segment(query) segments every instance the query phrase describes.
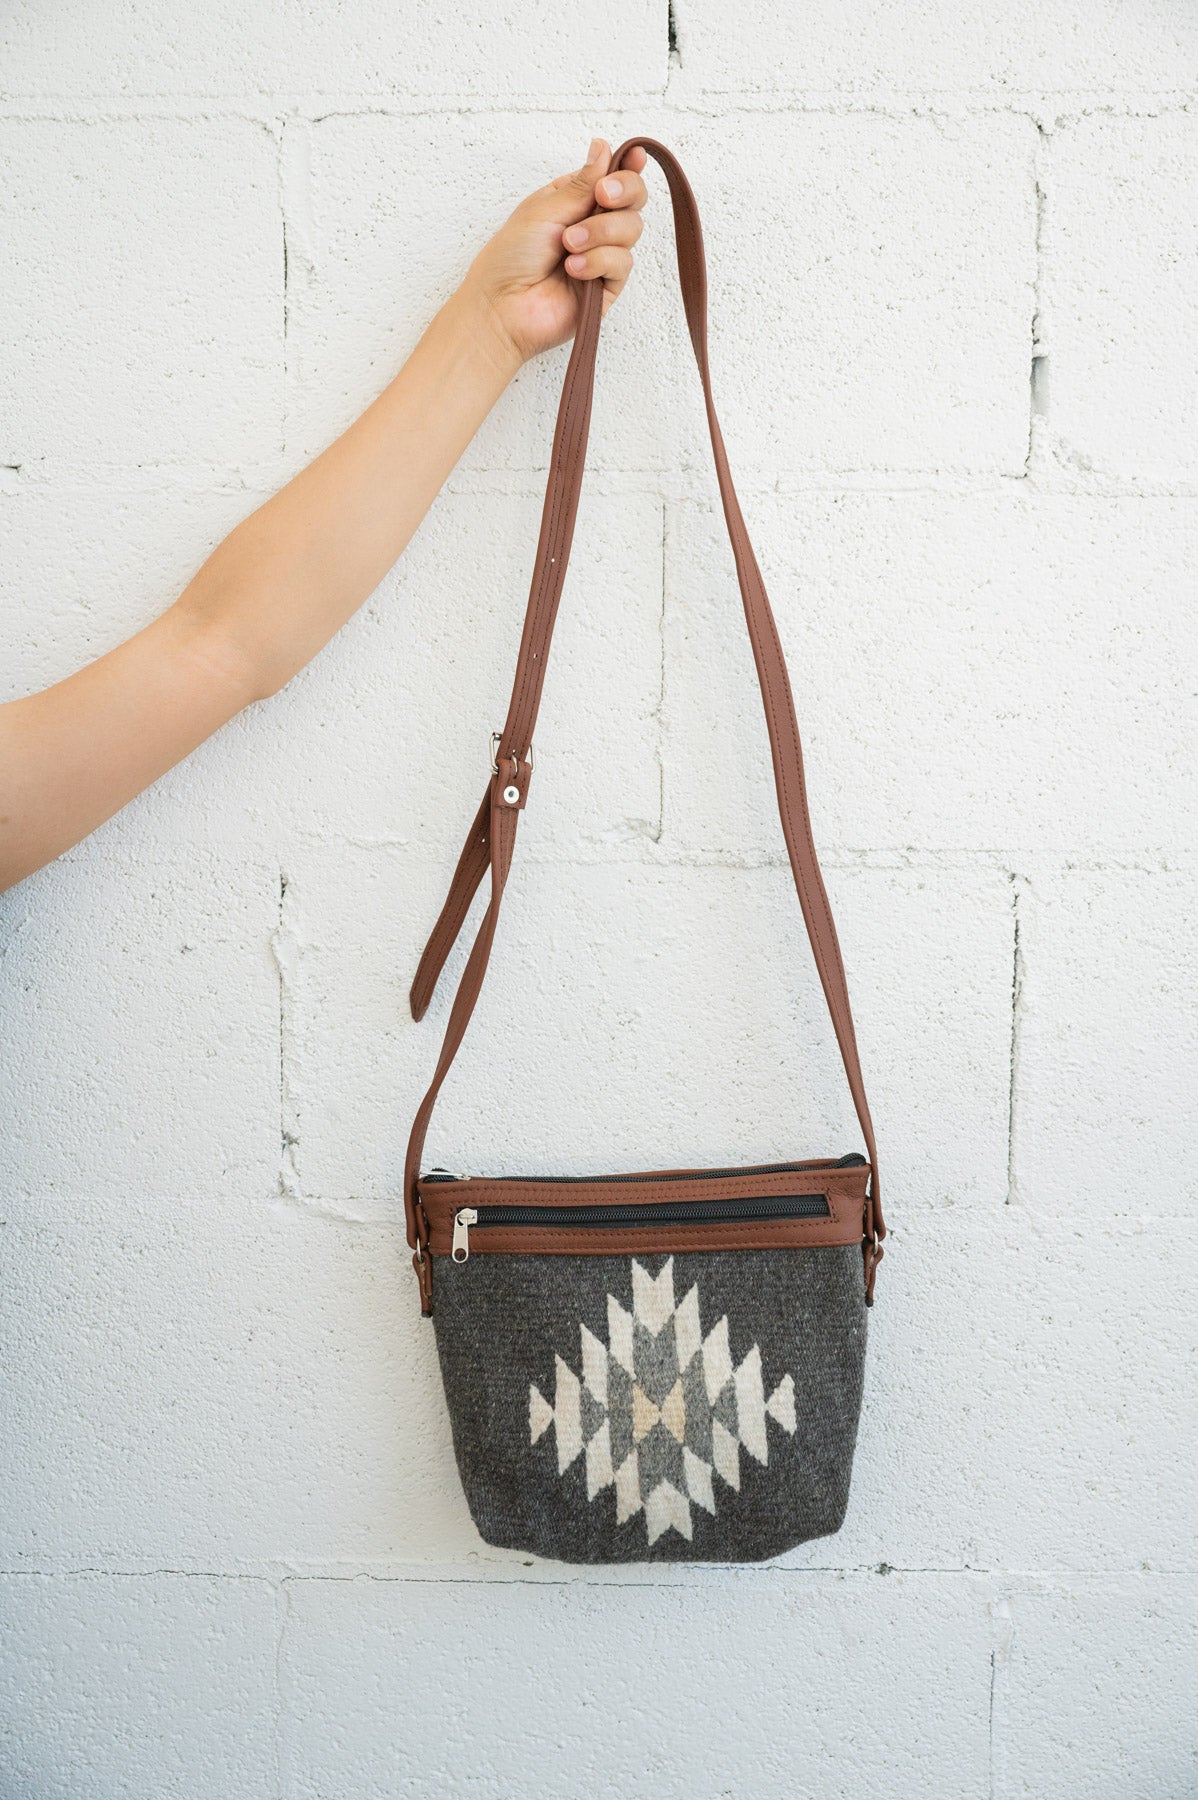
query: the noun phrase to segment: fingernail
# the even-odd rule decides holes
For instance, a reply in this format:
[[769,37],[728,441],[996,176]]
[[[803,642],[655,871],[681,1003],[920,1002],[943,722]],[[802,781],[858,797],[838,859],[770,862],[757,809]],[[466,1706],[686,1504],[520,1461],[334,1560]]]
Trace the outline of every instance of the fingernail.
[[586,160],[588,165],[596,161],[600,154],[603,146],[603,139],[596,138],[591,141]]
[[585,268],[585,257],[578,255],[573,255],[566,258],[565,266],[572,274],[581,274]]
[[563,241],[572,249],[580,249],[588,242],[589,233],[584,225],[576,225],[567,229],[563,234]]
[[616,178],[608,178],[601,183],[605,199],[609,201],[617,201],[623,193],[623,184]]

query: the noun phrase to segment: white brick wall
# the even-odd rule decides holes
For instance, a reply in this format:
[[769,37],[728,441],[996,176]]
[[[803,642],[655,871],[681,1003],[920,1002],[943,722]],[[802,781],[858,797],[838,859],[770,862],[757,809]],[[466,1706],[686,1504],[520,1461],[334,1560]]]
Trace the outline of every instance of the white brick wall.
[[[564,353],[524,372],[482,431],[401,564],[313,669],[234,725],[81,848],[0,900],[5,1485],[0,1510],[0,1791],[41,1800],[390,1800],[396,1796],[813,1796],[1179,1798],[1195,1791],[1194,1151],[1196,901],[1198,14],[1183,0],[777,5],[641,0],[576,13],[530,0],[496,11],[308,0],[11,2],[1,28],[0,694],[49,682],[153,616],[222,534],[377,391],[486,233],[525,188],[576,162],[592,132],[651,131],[678,148],[700,194],[713,260],[713,362],[733,461],[789,654],[886,1163],[895,1233],[881,1279],[853,1501],[843,1533],[760,1570],[563,1571],[487,1550],[472,1529],[454,1472],[430,1332],[418,1319],[396,1207],[402,1148],[447,1007],[413,1027],[405,989],[483,780],[486,735],[506,702]],[[667,204],[655,186],[636,282],[605,330],[589,479],[538,740],[541,763],[491,983],[435,1127],[434,1155],[492,1168],[763,1157],[856,1143],[772,816],[762,728],[671,270]],[[499,1058],[536,1102],[520,1117],[489,1078]]]

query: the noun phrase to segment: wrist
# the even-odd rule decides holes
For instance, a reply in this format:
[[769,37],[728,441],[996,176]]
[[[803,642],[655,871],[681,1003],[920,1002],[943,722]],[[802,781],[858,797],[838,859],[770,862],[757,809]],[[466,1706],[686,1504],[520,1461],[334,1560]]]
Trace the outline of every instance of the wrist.
[[468,275],[443,309],[471,350],[483,358],[505,387],[527,359],[508,331],[492,298],[482,285]]

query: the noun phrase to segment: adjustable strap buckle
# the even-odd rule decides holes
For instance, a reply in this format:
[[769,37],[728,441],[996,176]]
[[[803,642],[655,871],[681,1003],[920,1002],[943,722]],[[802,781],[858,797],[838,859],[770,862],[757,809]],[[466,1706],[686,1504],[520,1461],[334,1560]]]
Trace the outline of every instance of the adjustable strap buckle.
[[[499,774],[498,747],[502,739],[502,731],[493,731],[490,735],[490,764],[492,774]],[[525,759],[530,770],[535,767],[534,746],[530,741]],[[514,775],[518,770],[518,759],[511,757],[504,760],[512,762]]]
[[[534,747],[530,741],[522,764],[528,773],[522,777],[522,767],[520,759],[516,755],[505,756],[503,762],[511,766],[511,778],[501,790],[501,797],[506,806],[523,809],[527,797],[528,779],[535,766]],[[500,774],[498,753],[502,732],[494,731],[490,735],[490,763],[492,775],[497,778]]]

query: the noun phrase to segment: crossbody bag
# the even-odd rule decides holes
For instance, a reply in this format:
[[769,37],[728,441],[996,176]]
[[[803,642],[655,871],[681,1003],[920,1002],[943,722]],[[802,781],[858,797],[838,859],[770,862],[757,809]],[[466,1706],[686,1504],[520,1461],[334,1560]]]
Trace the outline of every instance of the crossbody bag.
[[555,618],[567,568],[585,460],[601,314],[602,282],[579,283],[579,320],[559,408],[530,595],[507,722],[493,737],[490,779],[411,989],[411,1013],[421,1019],[482,882],[490,896],[452,1005],[437,1068],[413,1123],[405,1167],[405,1212],[424,1314],[432,1316],[459,1471],[474,1521],[485,1541],[566,1561],[759,1560],[840,1528],[847,1502],[862,1391],[866,1322],[884,1235],[874,1142],[840,949],[813,842],[793,699],[777,629],[735,492],[713,403],[707,355],[705,258],[695,197],[673,153],[651,139],[631,138],[614,155],[612,169],[638,144],[660,164],[669,186],[685,315],[701,377],[718,481],[766,715],[781,823],[799,900],[859,1122],[866,1152],[773,1164],[573,1176],[463,1177],[421,1167],[432,1108],[469,1023],[485,975],[533,766],[533,737]]

